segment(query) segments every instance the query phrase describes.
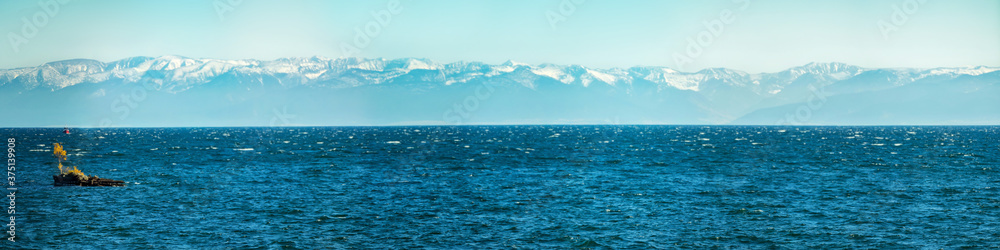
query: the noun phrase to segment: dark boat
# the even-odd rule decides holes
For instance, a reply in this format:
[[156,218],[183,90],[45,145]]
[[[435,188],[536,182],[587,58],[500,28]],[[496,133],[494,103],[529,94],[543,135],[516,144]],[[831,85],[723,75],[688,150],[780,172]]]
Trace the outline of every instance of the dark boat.
[[66,152],[59,143],[53,143],[53,154],[58,160],[58,167],[60,174],[53,176],[55,186],[126,186],[124,181],[100,178],[96,175],[88,176],[74,166],[71,168],[68,167],[64,168],[62,164],[67,158]]
[[68,129],[69,128],[65,128],[64,126],[64,129],[63,133],[66,134],[70,134],[70,133]]
[[57,186],[125,186],[125,182],[120,180],[115,180],[102,178],[98,178],[97,176],[81,177],[77,175],[72,175],[65,174],[61,175],[54,175],[54,185]]

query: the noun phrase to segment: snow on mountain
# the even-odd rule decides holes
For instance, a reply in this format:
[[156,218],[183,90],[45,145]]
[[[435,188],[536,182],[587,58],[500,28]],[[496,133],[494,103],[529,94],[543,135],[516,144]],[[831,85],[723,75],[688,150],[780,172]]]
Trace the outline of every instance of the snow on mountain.
[[545,65],[542,67],[533,67],[529,70],[533,73],[537,75],[551,78],[559,81],[565,83],[571,83],[577,79],[571,75],[567,74],[562,67],[554,65]]
[[842,80],[860,74],[863,70],[862,68],[835,62],[831,63],[818,63],[814,62],[801,66],[792,68],[788,70],[789,74],[795,78],[808,74],[819,76],[828,77],[835,80]]
[[705,81],[711,80],[715,80],[720,81],[727,84],[737,86],[744,86],[752,82],[748,80],[750,79],[750,74],[745,72],[722,68],[709,68],[696,72],[703,76]]
[[607,73],[601,72],[597,70],[591,69],[585,69],[586,74],[581,76],[581,81],[584,87],[589,86],[591,82],[598,81],[603,82],[611,85],[615,85],[618,77]]
[[694,74],[684,74],[680,75],[672,75],[667,81],[665,78],[665,83],[669,86],[678,89],[682,90],[699,91],[699,84],[703,81],[704,77],[700,75]]
[[817,63],[813,62],[802,66],[794,67],[784,71],[773,73],[767,73],[755,75],[753,79],[759,83],[765,83],[762,87],[771,92],[778,92],[786,86],[804,77],[811,77],[819,82],[829,83],[850,78],[858,75],[868,70],[860,67],[839,63]]
[[399,59],[388,61],[386,65],[386,69],[406,71],[419,70],[435,70],[440,69],[443,65],[424,59],[419,59],[408,58],[404,59]]
[[99,61],[83,59],[74,59],[47,63],[37,67],[6,70],[1,74],[0,81],[0,85],[12,84],[19,85],[26,89],[31,89],[39,87],[46,87],[54,90],[63,88],[97,78],[93,75],[104,71],[105,64]]
[[971,67],[949,68],[940,68],[932,69],[925,71],[924,75],[942,75],[946,74],[959,75],[970,75],[974,76],[989,73],[1000,70],[1000,68],[980,66],[976,67]]
[[[996,124],[997,68],[987,67],[870,69],[839,63],[811,63],[772,73],[751,73],[723,68],[711,68],[689,73],[656,66],[605,69],[571,65],[546,64],[532,65],[510,61],[500,64],[461,61],[444,64],[417,58],[390,59],[342,58],[334,59],[319,57],[254,60],[200,59],[177,56],[133,57],[109,62],[81,59],[52,62],[33,67],[0,69],[0,95],[10,105],[33,106],[31,114],[12,109],[0,109],[0,115],[25,118],[26,123],[6,123],[22,126],[63,124],[66,117],[88,121],[113,120],[116,126],[161,125],[180,119],[162,114],[181,116],[190,121],[223,121],[238,125],[257,120],[269,123],[271,111],[287,108],[303,115],[303,124],[393,124],[410,121],[436,121],[470,123],[522,122],[571,120],[592,123],[620,117],[627,122],[670,124],[696,124],[737,122],[747,124],[768,124],[801,113],[801,107],[813,107],[817,87],[827,94],[821,110],[812,110],[813,120],[797,121],[824,124],[874,124],[929,111],[959,122]],[[491,96],[489,101],[481,100],[480,112],[467,118],[460,114],[443,111],[461,105],[472,105],[469,96],[480,98]],[[136,98],[135,86],[155,86],[147,94],[150,98]],[[141,105],[132,105],[121,98],[145,99]],[[206,124],[196,123],[177,123],[186,126]],[[479,87],[490,86],[488,93]]]
[[510,60],[506,61],[499,66],[501,66],[516,67],[514,68],[521,66],[532,66],[530,65],[525,63],[517,62],[513,60]]
[[699,91],[699,84],[704,80],[704,76],[699,74],[683,73],[668,68],[656,67],[635,67],[631,70],[642,79],[655,83],[662,84],[661,87],[670,87],[682,90]]
[[131,83],[150,79],[163,85],[166,92],[179,92],[201,84],[205,84],[225,75],[256,78],[244,82],[261,82],[263,77],[276,79],[282,86],[315,85],[349,87],[403,81],[416,81],[449,85],[482,80],[491,81],[511,82],[534,89],[539,79],[550,79],[566,84],[588,87],[598,84],[616,86],[642,80],[657,84],[659,89],[669,88],[696,92],[719,86],[731,86],[748,89],[761,95],[775,95],[791,84],[802,79],[828,84],[847,79],[875,70],[882,70],[885,79],[899,86],[930,76],[980,75],[996,71],[1000,68],[983,67],[941,68],[923,70],[911,69],[867,69],[841,63],[812,63],[775,73],[750,74],[741,71],[722,68],[712,68],[694,72],[681,72],[665,67],[635,67],[627,69],[601,69],[572,65],[557,65],[553,64],[531,65],[510,60],[496,66],[479,62],[459,62],[443,64],[424,59],[408,58],[388,60],[384,59],[345,58],[333,59],[320,57],[300,58],[284,58],[268,61],[244,60],[197,59],[179,56],[133,57],[106,63],[93,60],[79,59],[54,62],[32,67],[0,70],[0,86],[9,85],[29,90],[41,87],[56,90],[84,82],[98,83],[116,79]]

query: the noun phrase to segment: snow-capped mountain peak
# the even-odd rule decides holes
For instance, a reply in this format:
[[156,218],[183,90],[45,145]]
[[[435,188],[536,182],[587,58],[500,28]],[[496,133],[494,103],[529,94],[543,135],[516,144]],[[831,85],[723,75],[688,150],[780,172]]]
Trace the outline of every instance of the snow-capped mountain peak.
[[512,60],[508,60],[501,64],[501,66],[510,66],[514,67],[525,66],[531,66],[528,64],[519,62]]
[[822,63],[812,62],[802,66],[792,68],[788,70],[793,79],[807,74],[822,77],[828,77],[834,80],[840,80],[855,76],[856,75],[861,73],[864,69],[859,67],[842,63],[836,62]]
[[960,75],[970,75],[974,76],[978,75],[985,74],[1000,70],[1000,68],[996,67],[992,67],[978,66],[975,67],[971,66],[966,67],[944,68],[929,69],[926,74],[933,75],[949,74]]
[[779,94],[782,89],[803,77],[821,84],[829,84],[854,77],[867,71],[882,70],[887,74],[895,74],[895,84],[900,85],[931,76],[981,75],[1000,70],[994,67],[982,67],[940,68],[924,70],[904,69],[867,69],[842,63],[811,63],[775,73],[750,74],[742,71],[723,68],[709,68],[694,72],[681,72],[665,67],[635,67],[627,69],[603,69],[572,65],[543,64],[531,65],[510,60],[498,65],[475,62],[459,62],[444,64],[417,58],[388,59],[343,58],[333,59],[316,56],[305,58],[283,58],[267,61],[248,59],[239,60],[199,59],[170,55],[157,57],[132,57],[106,63],[87,59],[77,59],[53,62],[34,67],[0,70],[0,85],[16,86],[28,90],[44,86],[49,89],[56,90],[84,82],[98,83],[114,79],[132,83],[152,77],[166,86],[165,91],[178,92],[210,82],[223,76],[248,78],[237,82],[261,82],[263,78],[274,79],[280,84],[287,86],[311,85],[324,86],[357,86],[409,81],[417,81],[426,84],[452,85],[476,81],[511,82],[534,89],[540,79],[550,79],[563,84],[590,87],[596,84],[612,86],[628,86],[637,81],[644,81],[659,85],[658,89],[670,88],[679,90],[700,91],[717,86],[733,86],[750,90],[763,95]]

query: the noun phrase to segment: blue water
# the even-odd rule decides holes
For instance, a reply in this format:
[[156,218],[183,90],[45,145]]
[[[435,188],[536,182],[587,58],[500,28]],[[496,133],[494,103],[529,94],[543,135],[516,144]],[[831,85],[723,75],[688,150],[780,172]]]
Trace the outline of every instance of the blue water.
[[[471,126],[465,127],[185,128],[77,129],[67,136],[58,129],[0,129],[0,135],[16,138],[18,154],[18,242],[4,247],[137,249],[296,248],[665,248],[752,247],[829,248],[1000,247],[999,127],[768,127],[702,126]],[[64,143],[72,164],[88,174],[128,181],[128,187],[53,187],[51,176],[57,172],[50,143]]]

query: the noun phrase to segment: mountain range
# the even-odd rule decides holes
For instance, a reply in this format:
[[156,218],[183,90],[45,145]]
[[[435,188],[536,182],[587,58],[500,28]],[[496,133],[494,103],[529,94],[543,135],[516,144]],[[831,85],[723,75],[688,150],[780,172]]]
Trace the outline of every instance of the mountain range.
[[81,59],[50,62],[39,66],[0,70],[0,127],[66,126],[213,126],[479,124],[734,124],[763,125],[1000,125],[1000,67],[920,68],[866,68],[840,63],[812,63],[773,73],[754,74],[726,68],[713,68],[684,73],[665,67],[641,67],[601,69],[575,65],[506,63],[457,62],[444,64],[425,59],[285,58],[274,60],[222,60],[165,56],[128,58],[111,62]]

